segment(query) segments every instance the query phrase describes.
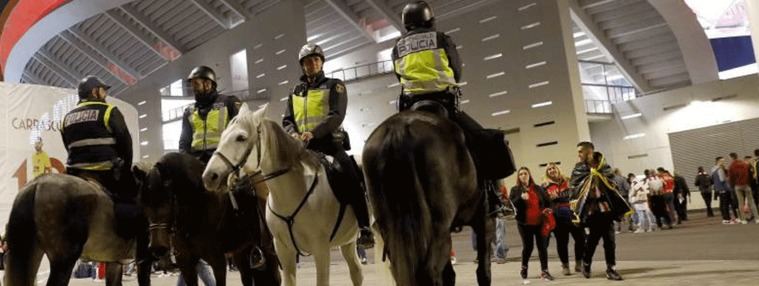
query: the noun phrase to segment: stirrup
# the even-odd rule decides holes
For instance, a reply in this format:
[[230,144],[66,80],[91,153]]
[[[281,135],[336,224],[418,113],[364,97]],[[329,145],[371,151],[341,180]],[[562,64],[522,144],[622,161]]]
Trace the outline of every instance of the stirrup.
[[251,252],[249,256],[249,260],[251,268],[251,269],[256,270],[262,270],[265,268],[266,264],[266,258],[262,251],[260,247],[256,246]]

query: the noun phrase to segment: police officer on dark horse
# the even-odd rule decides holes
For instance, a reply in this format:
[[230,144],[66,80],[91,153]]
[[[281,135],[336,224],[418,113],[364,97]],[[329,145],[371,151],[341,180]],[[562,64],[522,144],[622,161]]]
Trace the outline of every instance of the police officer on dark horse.
[[[499,150],[481,150],[486,147],[478,144],[488,140],[481,135],[488,132],[470,116],[458,108],[460,90],[457,84],[462,78],[462,63],[455,44],[449,36],[435,30],[435,18],[431,8],[424,0],[406,5],[403,10],[402,19],[407,32],[398,40],[392,51],[392,58],[394,63],[396,75],[402,87],[402,93],[398,102],[400,111],[409,110],[430,110],[448,117],[463,129],[477,169],[479,179],[495,180],[509,175],[515,171],[513,161],[506,147]],[[488,181],[481,188],[487,191],[490,213],[493,214],[501,210],[503,206],[496,188]],[[441,105],[445,110],[438,109]],[[499,134],[492,134],[497,138]],[[431,104],[431,101],[440,105]]]

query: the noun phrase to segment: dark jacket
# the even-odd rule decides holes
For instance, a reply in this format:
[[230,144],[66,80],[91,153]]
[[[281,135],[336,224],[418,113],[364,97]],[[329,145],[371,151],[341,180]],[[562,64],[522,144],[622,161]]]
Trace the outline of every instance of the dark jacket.
[[[601,212],[612,216],[613,219],[620,220],[627,213],[631,211],[631,209],[625,198],[620,195],[613,180],[614,176],[612,169],[605,161],[604,156],[597,151],[594,155],[596,163],[598,162],[597,170],[602,176],[596,176],[591,174],[591,167],[582,162],[576,164],[572,172],[570,183],[570,188],[572,191],[572,199],[577,203],[573,206],[573,210],[579,217],[584,224],[592,211],[598,211],[601,205],[608,205],[609,210],[605,212]],[[597,188],[601,194],[597,197],[591,193]]]
[[[72,165],[110,161],[119,158],[123,161],[123,166],[130,168],[133,158],[132,139],[123,116],[117,107],[113,106],[107,119],[106,112],[109,105],[102,101],[91,101],[83,100],[78,107],[72,110],[65,116],[61,133],[63,142],[68,152],[67,165]],[[98,145],[79,147],[72,147],[74,142],[91,139],[105,139],[114,138],[115,144],[108,145]]]
[[701,172],[696,176],[695,180],[694,185],[698,187],[701,192],[711,192],[712,181],[709,175],[710,174],[704,173],[706,172]]
[[334,134],[340,131],[341,126],[346,114],[347,106],[347,92],[344,84],[340,79],[327,78],[322,71],[316,77],[312,83],[308,83],[306,76],[302,76],[299,84],[294,87],[289,96],[286,110],[283,119],[282,124],[286,132],[290,134],[298,132],[298,127],[296,122],[292,104],[292,96],[306,96],[309,89],[321,88],[330,90],[329,95],[329,111],[325,119],[312,130],[313,138],[309,144],[309,147],[334,145],[335,141]]
[[[516,213],[515,217],[516,221],[520,224],[524,224],[526,219],[526,202],[520,197],[525,190],[525,188],[521,186],[516,186],[511,189],[509,198],[513,204],[515,208]],[[535,192],[539,194],[539,207],[542,211],[543,209],[550,208],[550,200],[545,190],[539,185],[535,184]]]
[[685,178],[681,176],[676,174],[674,177],[675,181],[675,186],[674,193],[677,197],[677,195],[683,195],[681,196],[686,197],[690,196],[690,191],[686,181]]
[[206,104],[196,101],[193,108],[187,108],[183,114],[182,123],[182,130],[179,141],[179,150],[186,153],[189,153],[197,157],[201,155],[207,155],[210,159],[210,155],[216,150],[212,149],[198,152],[193,152],[191,146],[193,139],[193,128],[191,120],[191,117],[196,107],[201,118],[205,119],[208,114],[216,103],[222,103],[226,106],[229,119],[230,120],[236,116],[239,111],[239,107],[241,103],[240,99],[235,96],[227,96],[214,92],[214,94],[208,96],[215,97],[215,99]]
[[[456,45],[449,36],[441,32],[437,32],[437,38],[438,48],[442,48],[445,52],[448,58],[450,67],[454,73],[454,78],[458,83],[461,80],[462,64]],[[406,32],[398,41],[414,34],[431,32],[435,29],[429,29],[421,28]],[[391,55],[394,63],[399,58],[399,52],[396,44],[393,49]],[[400,80],[401,74],[396,73],[397,78]]]

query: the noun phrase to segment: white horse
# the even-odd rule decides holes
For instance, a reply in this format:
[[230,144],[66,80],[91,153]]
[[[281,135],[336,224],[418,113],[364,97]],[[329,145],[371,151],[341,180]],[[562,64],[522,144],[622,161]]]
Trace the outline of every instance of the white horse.
[[239,113],[224,131],[216,152],[207,165],[203,177],[204,183],[209,190],[215,190],[230,173],[240,171],[249,175],[262,175],[270,191],[266,216],[266,222],[274,237],[275,248],[283,269],[283,281],[286,286],[296,285],[296,259],[301,254],[313,254],[316,266],[318,286],[329,285],[330,251],[331,247],[339,246],[342,254],[348,265],[353,285],[361,285],[363,280],[362,270],[356,253],[356,242],[358,230],[356,219],[352,210],[348,207],[340,223],[338,218],[340,205],[330,188],[325,170],[314,155],[306,151],[303,143],[291,137],[275,122],[265,118],[266,106],[253,113],[244,103]]

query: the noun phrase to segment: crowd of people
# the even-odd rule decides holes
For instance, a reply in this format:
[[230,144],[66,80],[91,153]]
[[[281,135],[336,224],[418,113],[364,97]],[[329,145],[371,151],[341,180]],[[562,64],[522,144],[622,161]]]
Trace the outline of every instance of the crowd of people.
[[[547,164],[541,182],[537,183],[528,167],[518,169],[516,185],[508,192],[504,192],[502,199],[513,206],[518,230],[523,244],[520,275],[527,282],[529,261],[535,248],[538,252],[540,267],[539,277],[543,280],[555,280],[548,270],[548,250],[550,238],[554,237],[563,275],[571,275],[574,271],[590,278],[590,267],[595,249],[600,239],[604,239],[604,248],[607,267],[606,277],[610,280],[623,280],[615,268],[615,235],[622,233],[624,228],[634,234],[672,229],[688,220],[688,205],[691,201],[691,192],[685,177],[661,167],[654,169],[645,169],[639,176],[631,172],[624,177],[619,169],[611,169],[600,153],[593,151],[593,143],[583,142],[578,145],[580,161],[573,169],[571,177],[564,176],[556,163]],[[729,154],[731,161],[727,166],[724,157],[717,157],[714,165],[708,173],[704,167],[699,167],[693,183],[698,189],[706,205],[706,216],[713,217],[712,200],[719,200],[723,224],[746,224],[752,222],[759,224],[757,192],[759,188],[759,148],[753,158],[749,156],[740,159],[736,153]],[[498,228],[496,244],[508,250],[505,244],[505,225]],[[569,247],[570,237],[574,242],[574,267],[570,266]],[[599,176],[590,175],[589,181],[584,180],[582,173],[588,168],[595,169]],[[505,252],[497,251],[495,262],[502,263],[506,262]],[[505,224],[506,219],[498,218],[498,224]]]

